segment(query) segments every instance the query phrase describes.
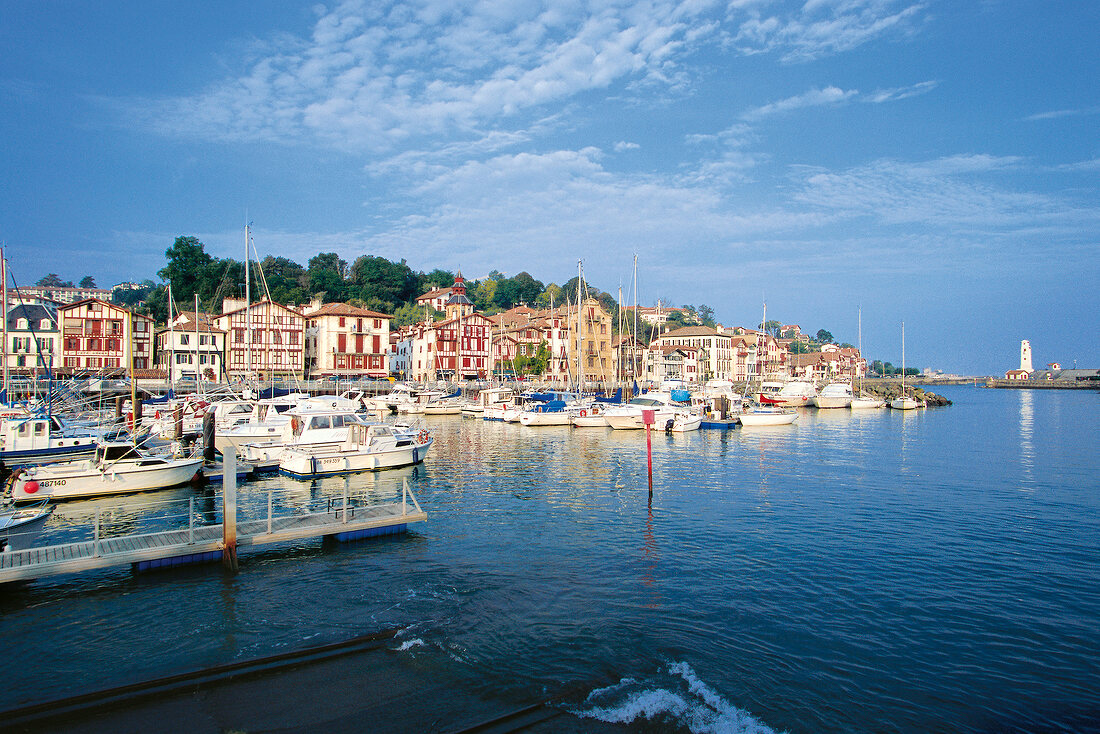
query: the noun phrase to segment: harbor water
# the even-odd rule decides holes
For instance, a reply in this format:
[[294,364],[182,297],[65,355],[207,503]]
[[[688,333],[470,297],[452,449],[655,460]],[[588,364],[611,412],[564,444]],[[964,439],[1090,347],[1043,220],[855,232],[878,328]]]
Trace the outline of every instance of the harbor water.
[[[267,489],[293,487],[303,500],[371,486],[384,498],[407,477],[429,519],[402,536],[345,545],[309,541],[241,554],[239,574],[210,565],[140,574],[126,568],[44,580],[0,588],[0,629],[7,675],[0,691],[0,710],[399,627],[383,665],[418,667],[519,706],[554,697],[581,722],[620,722],[645,731],[757,732],[1100,731],[1100,392],[944,388],[952,407],[911,411],[804,411],[795,426],[653,435],[653,490],[647,487],[645,433],[604,429],[534,428],[457,417],[425,417],[438,439],[424,465],[412,469],[309,482],[273,477],[241,485],[241,503],[266,504]],[[156,513],[110,513],[110,499],[63,505],[46,527],[47,538],[64,539],[68,526],[98,507],[116,530],[157,525]],[[213,492],[180,487],[171,496],[196,497],[199,510],[216,520],[219,504]]]

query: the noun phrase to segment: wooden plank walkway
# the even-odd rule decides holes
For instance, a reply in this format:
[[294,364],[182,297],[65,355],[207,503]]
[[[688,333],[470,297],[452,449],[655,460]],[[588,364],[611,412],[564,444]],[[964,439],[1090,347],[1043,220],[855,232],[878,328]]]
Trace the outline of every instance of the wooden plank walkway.
[[[218,524],[155,533],[102,538],[95,540],[0,553],[0,583],[123,565],[174,565],[156,563],[168,559],[192,562],[217,559],[222,549],[223,526]],[[402,531],[407,524],[426,521],[427,515],[415,505],[399,503],[349,507],[346,519],[341,508],[319,513],[301,514],[237,522],[236,544],[238,548],[316,537],[373,532],[380,534]]]

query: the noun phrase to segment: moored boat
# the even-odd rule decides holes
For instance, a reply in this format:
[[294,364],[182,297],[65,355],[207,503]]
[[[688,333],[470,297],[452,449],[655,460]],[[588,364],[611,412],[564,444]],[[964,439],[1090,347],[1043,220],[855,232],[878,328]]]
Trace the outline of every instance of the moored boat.
[[819,409],[840,408],[846,408],[850,406],[852,402],[853,396],[851,385],[845,382],[834,382],[826,385],[817,395],[812,398],[812,404]]
[[801,380],[786,381],[777,391],[762,390],[758,397],[758,402],[762,405],[773,405],[783,407],[803,407],[808,405],[815,394],[813,383]]
[[739,420],[742,425],[748,427],[786,425],[793,424],[798,418],[798,412],[792,409],[773,406],[755,406],[746,409],[739,415]]
[[53,512],[54,508],[46,499],[38,504],[17,508],[10,508],[0,512],[0,552],[22,550],[33,546],[42,528]]
[[139,449],[133,442],[116,441],[99,443],[92,458],[25,468],[12,476],[11,495],[14,501],[23,502],[46,498],[57,500],[134,492],[170,487],[188,482],[196,475],[203,463],[202,457],[179,459],[150,454]]
[[338,445],[329,445],[290,447],[283,452],[279,465],[280,474],[302,479],[364,472],[412,465],[423,461],[434,440],[428,430],[422,430],[413,436],[394,430],[392,426],[382,424],[351,426],[344,442]]

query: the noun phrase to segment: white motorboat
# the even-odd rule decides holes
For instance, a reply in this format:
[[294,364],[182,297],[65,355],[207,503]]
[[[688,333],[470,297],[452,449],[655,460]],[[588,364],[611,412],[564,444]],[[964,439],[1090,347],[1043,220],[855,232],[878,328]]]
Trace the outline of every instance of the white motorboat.
[[92,429],[82,429],[68,425],[57,416],[38,416],[9,417],[0,420],[0,460],[6,468],[13,469],[25,465],[70,460],[90,456],[95,450],[101,436],[99,431]]
[[304,403],[298,407],[287,412],[288,422],[283,425],[279,434],[273,440],[243,443],[238,448],[239,455],[244,461],[259,464],[269,464],[280,460],[285,449],[293,447],[318,446],[326,444],[337,445],[345,441],[352,426],[372,424],[369,416],[346,409],[325,409]]
[[577,412],[571,416],[571,424],[575,427],[579,428],[594,427],[606,428],[608,425],[605,418],[606,404],[596,402],[587,407],[582,408]]
[[430,401],[423,406],[423,414],[428,415],[458,415],[462,413],[464,408],[465,402],[461,397],[451,396]]
[[[215,435],[215,446],[220,453],[226,453],[230,450],[237,450],[243,443],[273,440],[281,433],[283,428],[289,421],[288,411],[307,400],[317,401],[305,393],[294,393],[289,395],[273,398],[267,398],[256,401],[247,421],[217,429]],[[328,397],[316,405],[339,403],[340,398]]]
[[280,459],[279,470],[281,474],[303,479],[371,471],[406,466],[422,462],[434,440],[427,430],[420,430],[415,436],[396,430],[391,426],[382,424],[351,426],[344,442],[337,445],[304,446],[287,448]]
[[463,406],[462,413],[466,415],[485,417],[486,411],[507,403],[511,398],[514,391],[508,387],[498,387],[481,390],[478,394],[476,400]]
[[792,409],[775,406],[753,406],[744,410],[738,417],[741,424],[747,427],[786,425],[793,424],[798,418],[798,412]]
[[672,423],[667,430],[673,432],[687,432],[697,430],[700,428],[702,421],[702,415],[685,412],[681,412],[672,419]]
[[203,463],[202,457],[179,459],[147,453],[137,448],[132,441],[101,442],[90,459],[57,463],[26,468],[12,476],[11,493],[15,502],[22,502],[45,498],[66,499],[133,492],[170,487],[188,482],[196,475]]
[[652,392],[635,397],[627,403],[607,409],[604,414],[605,421],[612,428],[617,430],[636,429],[644,429],[643,416],[643,410],[651,410],[655,411],[654,420],[654,426],[663,427],[667,420],[674,418],[678,412],[688,407],[682,403],[674,401],[670,392]]
[[40,533],[42,528],[53,512],[54,506],[49,504],[47,499],[35,505],[18,508],[10,508],[0,512],[0,551],[16,551],[32,547]]
[[[762,405],[773,405],[783,407],[803,407],[808,405],[815,394],[813,383],[801,380],[791,380],[783,383],[779,389],[775,391],[762,389],[757,401]],[[765,383],[764,387],[770,387],[769,383]]]
[[567,408],[567,404],[560,400],[551,400],[546,402],[531,404],[519,414],[519,422],[526,426],[547,426],[570,425],[571,413]]
[[885,406],[885,401],[879,398],[871,396],[861,396],[853,397],[849,407],[853,410],[864,409],[877,409]]
[[845,382],[834,382],[826,385],[819,394],[812,398],[812,404],[820,409],[837,408],[848,408],[851,404],[853,397],[852,389],[850,384]]

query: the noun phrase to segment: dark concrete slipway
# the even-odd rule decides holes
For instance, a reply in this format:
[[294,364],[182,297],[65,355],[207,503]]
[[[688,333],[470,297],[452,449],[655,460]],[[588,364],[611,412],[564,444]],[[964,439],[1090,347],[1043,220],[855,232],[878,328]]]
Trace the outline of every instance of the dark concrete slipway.
[[533,701],[523,706],[494,696],[490,690],[470,690],[437,669],[411,665],[407,657],[394,655],[394,630],[321,647],[188,673],[108,690],[89,693],[0,713],[6,731],[31,733],[62,732],[76,733],[145,731],[223,734],[227,732],[393,732],[604,732],[627,731],[628,727],[574,717],[560,701]]

